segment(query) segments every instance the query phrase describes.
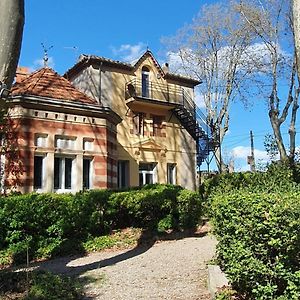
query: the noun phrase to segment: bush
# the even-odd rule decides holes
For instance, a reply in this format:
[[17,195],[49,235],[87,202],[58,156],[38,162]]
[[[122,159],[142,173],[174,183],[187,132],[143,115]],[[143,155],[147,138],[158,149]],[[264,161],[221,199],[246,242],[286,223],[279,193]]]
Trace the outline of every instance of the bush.
[[[5,295],[8,296],[7,299],[16,299],[16,293],[22,295],[26,294],[27,295],[21,299],[28,300],[59,300],[63,299],[70,300],[82,299],[83,294],[80,285],[70,278],[52,274],[48,272],[40,272],[0,272],[0,298]],[[9,296],[12,295],[12,298]],[[19,295],[18,299],[20,299]]]
[[187,190],[183,190],[179,192],[177,199],[178,203],[177,202],[178,207],[179,227],[182,228],[191,228],[195,227],[198,223],[200,219],[202,210],[202,205],[201,203],[199,194],[195,192]]
[[293,300],[300,299],[300,205],[300,192],[295,191],[271,193],[253,192],[245,189],[221,195],[215,195],[212,204],[212,220],[214,227],[214,231],[219,241],[217,249],[219,262],[231,280],[234,289],[251,299]]
[[[124,192],[114,192],[107,190],[94,190],[73,194],[38,194],[34,193],[1,198],[0,205],[0,264],[8,262],[25,263],[27,259],[27,252],[30,259],[45,258],[77,252],[81,252],[90,247],[83,244],[98,237],[109,233],[113,230],[128,227],[136,227],[153,230],[161,230],[185,228],[196,225],[201,213],[201,204],[197,193],[186,191],[177,185],[148,185],[140,189],[134,189]],[[99,241],[95,241],[96,247],[101,248],[101,237]]]
[[234,190],[247,189],[252,191],[265,192],[283,192],[292,190],[299,189],[298,185],[300,177],[299,166],[291,166],[287,163],[286,163],[280,162],[275,162],[268,166],[267,172],[257,172],[253,173],[249,172],[237,173],[229,173],[219,174],[209,179],[206,179],[199,189],[204,200],[210,201],[216,194],[225,194]]

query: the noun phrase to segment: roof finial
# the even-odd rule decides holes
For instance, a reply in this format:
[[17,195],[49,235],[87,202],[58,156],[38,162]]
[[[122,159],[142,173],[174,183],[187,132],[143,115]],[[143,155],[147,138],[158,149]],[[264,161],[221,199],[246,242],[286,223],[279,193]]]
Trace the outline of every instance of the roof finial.
[[48,55],[48,51],[54,47],[52,46],[51,46],[47,48],[46,47],[44,44],[45,43],[41,43],[42,46],[44,51],[44,58],[43,56],[44,67],[47,67],[48,66],[48,62],[49,58]]

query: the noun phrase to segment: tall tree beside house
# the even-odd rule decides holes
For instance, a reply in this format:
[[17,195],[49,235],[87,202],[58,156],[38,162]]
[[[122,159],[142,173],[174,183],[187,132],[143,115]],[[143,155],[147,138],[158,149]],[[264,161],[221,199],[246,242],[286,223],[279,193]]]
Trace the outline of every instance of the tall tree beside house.
[[298,81],[300,77],[300,0],[293,0],[293,5],[292,12],[293,18],[294,38],[295,48],[297,67],[297,69]]
[[236,99],[244,101],[247,99],[248,93],[252,91],[247,88],[249,80],[253,78],[253,68],[245,54],[253,39],[252,32],[248,24],[238,13],[235,5],[229,5],[225,2],[216,4],[203,6],[201,12],[196,17],[191,24],[179,30],[176,36],[166,39],[165,42],[170,48],[170,65],[176,65],[177,69],[175,71],[190,75],[199,79],[202,83],[199,87],[200,98],[204,102],[207,114],[208,121],[214,129],[215,139],[220,146],[215,151],[216,161],[219,171],[224,171],[225,165],[221,155],[221,145],[225,136],[229,129],[230,113],[229,109],[232,102]]
[[[267,101],[269,118],[281,160],[284,161],[289,159],[292,163],[295,157],[296,141],[296,131],[295,126],[298,109],[299,87],[299,81],[297,76],[297,60],[295,54],[295,48],[293,35],[294,33],[291,14],[291,1],[273,0],[249,0],[245,1],[241,0],[240,7],[240,12],[251,28],[256,36],[255,42],[260,45],[263,60],[263,64],[258,60],[252,62],[256,64],[258,72],[256,77],[260,79],[262,90]],[[289,126],[288,132],[289,136],[288,144],[284,142],[282,128],[285,123]]]
[[1,0],[0,3],[0,81],[6,84],[9,89],[12,84],[14,77],[19,58],[22,40],[23,33],[24,19],[24,0]]
[[[246,103],[251,99],[264,98],[268,109],[268,116],[279,152],[280,159],[294,161],[296,145],[296,131],[295,126],[298,109],[299,87],[299,81],[297,75],[297,65],[293,35],[294,34],[291,11],[292,0],[285,1],[279,0],[240,0],[214,5],[204,6],[200,16],[195,18],[193,24],[182,29],[172,41],[178,48],[173,47],[172,56],[180,58],[180,67],[184,70],[199,77],[203,82],[200,88],[200,94],[205,104],[208,115],[216,130],[217,138],[221,144],[229,127],[230,105],[234,99],[241,100]],[[284,140],[283,125],[288,125],[288,141]],[[299,20],[295,14],[295,27]],[[299,0],[295,0],[294,5],[295,9]],[[223,165],[220,160],[219,169]]]
[[[13,82],[20,54],[23,33],[24,21],[24,0],[1,0],[0,3],[0,89],[2,94],[4,83],[9,90]],[[12,121],[7,114],[7,108],[6,101],[0,97],[0,193],[5,192],[4,187],[5,173],[10,176],[10,186],[14,187],[18,185],[19,175],[23,173],[23,168],[19,158],[18,144],[16,135]]]

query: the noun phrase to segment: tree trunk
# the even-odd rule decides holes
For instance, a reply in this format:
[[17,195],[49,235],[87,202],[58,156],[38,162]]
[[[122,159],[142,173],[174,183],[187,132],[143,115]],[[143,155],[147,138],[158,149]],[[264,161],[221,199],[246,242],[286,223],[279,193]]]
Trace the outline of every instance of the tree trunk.
[[279,153],[281,162],[282,161],[286,161],[288,158],[281,133],[280,127],[277,116],[276,117],[276,112],[272,111],[271,111],[269,113],[270,120],[273,130],[275,138]]
[[293,20],[294,36],[295,44],[296,58],[296,62],[298,78],[299,78],[300,74],[300,0],[293,0]]
[[15,74],[19,58],[21,46],[23,32],[24,20],[24,0],[1,0],[0,3],[0,81],[4,82],[9,89],[11,87]]

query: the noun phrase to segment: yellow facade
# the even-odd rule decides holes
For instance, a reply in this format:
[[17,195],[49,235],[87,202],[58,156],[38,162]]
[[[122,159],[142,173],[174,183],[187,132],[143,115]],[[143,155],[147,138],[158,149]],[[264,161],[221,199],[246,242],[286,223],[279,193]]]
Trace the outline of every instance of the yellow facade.
[[127,65],[99,58],[88,64],[77,72],[70,75],[68,79],[77,87],[86,94],[95,98],[104,106],[108,106],[122,118],[122,122],[117,125],[117,150],[119,187],[126,186],[136,186],[151,182],[177,184],[192,190],[196,189],[196,141],[185,128],[180,120],[174,113],[174,109],[189,99],[193,104],[195,82],[179,76],[167,76],[168,72],[160,67],[150,51],[147,51],[132,68]]

